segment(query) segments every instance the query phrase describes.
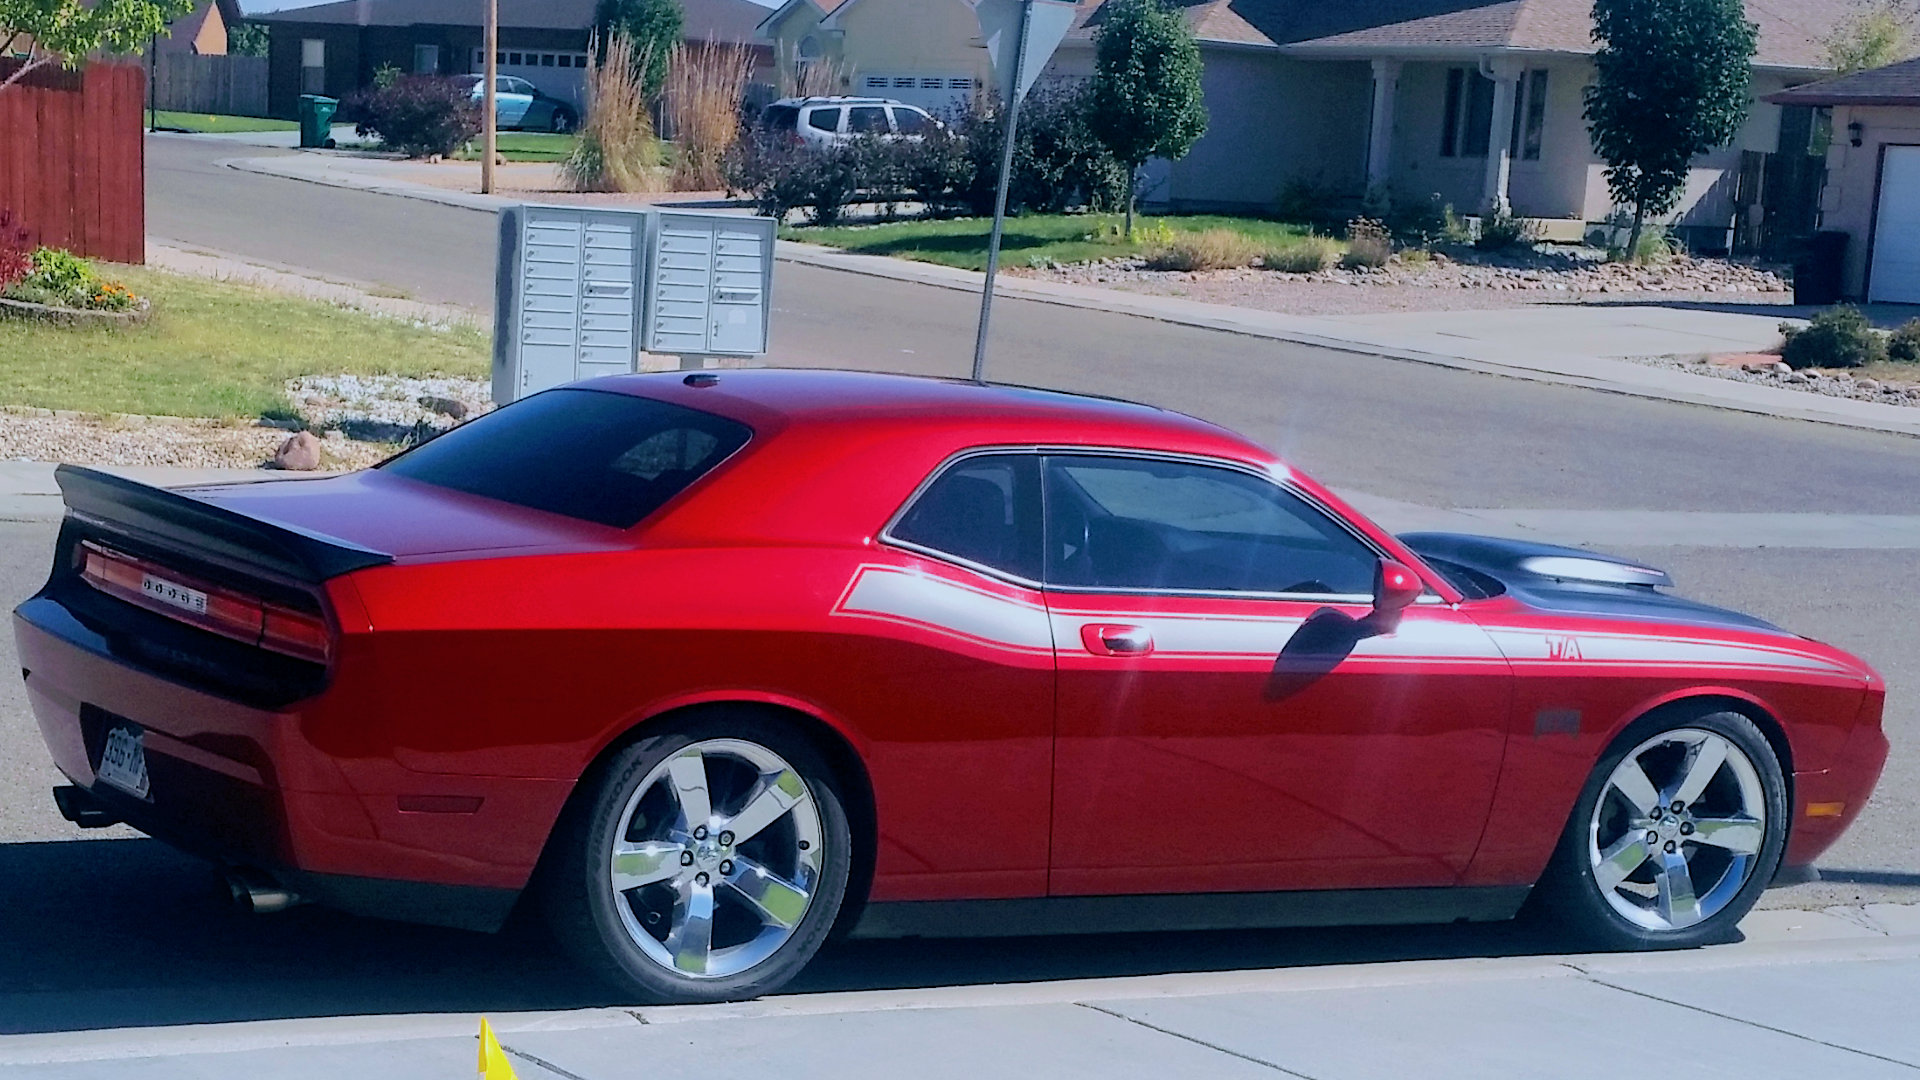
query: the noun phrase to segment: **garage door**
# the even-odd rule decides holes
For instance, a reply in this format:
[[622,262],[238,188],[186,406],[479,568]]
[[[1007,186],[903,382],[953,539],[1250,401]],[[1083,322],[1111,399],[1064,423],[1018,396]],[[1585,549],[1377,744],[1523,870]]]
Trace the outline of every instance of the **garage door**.
[[936,116],[946,118],[967,110],[974,87],[973,77],[959,73],[927,74],[894,73],[863,76],[861,80],[862,93],[869,96],[893,99],[917,106]]
[[1870,299],[1877,302],[1920,303],[1920,146],[1888,146],[1883,160],[1870,281]]

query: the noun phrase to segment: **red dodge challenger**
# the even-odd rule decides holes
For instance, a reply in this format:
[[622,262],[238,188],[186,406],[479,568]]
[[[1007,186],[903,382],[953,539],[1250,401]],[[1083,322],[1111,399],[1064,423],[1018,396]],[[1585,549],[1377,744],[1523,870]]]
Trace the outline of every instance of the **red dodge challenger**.
[[15,613],[26,689],[66,786],[58,803],[79,824],[124,822],[218,863],[261,910],[303,900],[382,917],[492,930],[522,901],[538,903],[571,953],[634,998],[705,1002],[761,995],[791,980],[829,936],[965,935],[1508,919],[1526,903],[1598,948],[1676,948],[1726,937],[1769,883],[1804,873],[1862,809],[1886,759],[1882,680],[1860,659],[1754,619],[1672,596],[1662,571],[1585,551],[1455,534],[1390,535],[1251,441],[1186,415],[1030,389],[843,372],[731,371],[610,378],[538,394],[358,474],[166,491],[80,468],[59,471],[68,509],[49,583]]

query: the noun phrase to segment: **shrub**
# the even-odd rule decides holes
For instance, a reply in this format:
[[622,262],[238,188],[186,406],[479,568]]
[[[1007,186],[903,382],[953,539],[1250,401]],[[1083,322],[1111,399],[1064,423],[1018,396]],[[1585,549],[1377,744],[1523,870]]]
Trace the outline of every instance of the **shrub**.
[[707,42],[695,47],[675,46],[671,58],[665,99],[667,120],[678,149],[671,177],[675,190],[713,190],[725,185],[724,156],[739,138],[741,107],[752,68],[752,57],[745,46]]
[[140,299],[122,285],[102,279],[91,262],[64,250],[41,247],[32,251],[27,261],[29,272],[7,283],[0,283],[0,290],[9,298],[58,307],[100,310],[127,310],[139,305]]
[[1276,215],[1282,220],[1310,225],[1338,224],[1338,208],[1341,201],[1338,191],[1315,177],[1296,175],[1285,182],[1277,196],[1275,207]]
[[1502,207],[1494,212],[1482,215],[1478,235],[1474,241],[1476,249],[1484,251],[1501,251],[1519,248],[1530,248],[1540,240],[1540,230],[1534,222],[1514,216],[1508,209]]
[[1419,200],[1396,200],[1391,204],[1390,212],[1384,220],[1392,234],[1403,243],[1423,247],[1448,239],[1451,206],[1445,203],[1439,193],[1432,193],[1427,198]]
[[34,251],[32,258],[32,271],[26,282],[32,286],[63,296],[89,293],[99,280],[91,264],[85,259],[64,250],[41,247]]
[[4,290],[27,277],[33,269],[31,234],[19,221],[15,213],[10,209],[0,208],[0,290]]
[[1849,368],[1860,367],[1888,357],[1888,344],[1858,308],[1848,305],[1840,305],[1816,315],[1805,329],[1782,323],[1781,330],[1784,337],[1782,359],[1793,369],[1818,368]]
[[1270,250],[1263,254],[1261,261],[1265,269],[1288,273],[1315,273],[1331,268],[1339,259],[1342,253],[1340,245],[1331,238],[1319,236],[1306,236],[1298,242]]
[[1225,228],[1212,228],[1200,231],[1178,234],[1171,243],[1148,252],[1146,262],[1147,268],[1158,270],[1193,271],[1245,268],[1261,255],[1258,244],[1244,234]]
[[1888,359],[1907,363],[1920,363],[1920,317],[1909,320],[1893,332],[1887,343],[1887,351]]
[[1369,218],[1356,218],[1348,223],[1348,249],[1341,261],[1342,265],[1352,268],[1377,268],[1385,266],[1393,253],[1391,234],[1383,222]]
[[357,132],[362,136],[377,136],[383,145],[411,157],[449,156],[481,131],[480,109],[472,99],[470,87],[451,77],[409,75],[399,77],[389,86],[364,89],[349,96],[344,104],[357,118]]
[[569,187],[577,191],[632,192],[663,190],[665,184],[660,147],[655,137],[647,99],[642,85],[643,65],[630,38],[616,32],[603,50],[596,39],[588,51],[592,60],[583,86],[587,119],[568,158],[560,164],[560,174]]

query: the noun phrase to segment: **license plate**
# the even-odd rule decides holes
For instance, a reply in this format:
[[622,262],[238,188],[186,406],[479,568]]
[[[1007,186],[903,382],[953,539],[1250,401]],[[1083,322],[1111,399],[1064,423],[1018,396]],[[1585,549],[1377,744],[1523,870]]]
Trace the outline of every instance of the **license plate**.
[[142,592],[150,598],[202,615],[207,613],[208,597],[205,593],[150,574],[142,574]]
[[122,727],[115,727],[108,731],[96,776],[100,780],[141,798],[146,798],[151,788],[141,733]]

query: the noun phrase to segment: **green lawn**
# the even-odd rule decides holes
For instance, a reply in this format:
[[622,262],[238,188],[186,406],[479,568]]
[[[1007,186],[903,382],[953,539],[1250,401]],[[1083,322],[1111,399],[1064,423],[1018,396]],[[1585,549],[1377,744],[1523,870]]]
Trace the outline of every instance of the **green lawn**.
[[[577,136],[530,132],[500,132],[497,136],[497,148],[508,161],[525,162],[559,162],[570,154]],[[480,142],[477,138],[460,156],[464,159],[478,160],[480,156]]]
[[0,318],[0,404],[110,413],[247,418],[287,414],[283,382],[299,375],[336,373],[485,376],[490,369],[490,344],[485,333],[467,328],[436,330],[240,285],[186,277],[134,267],[100,264],[102,276],[120,281],[153,302],[153,316],[146,325],[127,329],[70,329]]
[[299,125],[293,121],[225,115],[214,115],[161,110],[154,114],[154,125],[160,128],[210,133],[261,132],[267,131],[296,130]]
[[[1118,215],[1034,215],[1008,218],[1002,244],[1002,265],[1023,266],[1047,260],[1069,264],[1145,251],[1145,240],[1161,224],[1175,233],[1225,228],[1240,232],[1269,247],[1279,248],[1308,234],[1306,226],[1257,219],[1210,215],[1153,216],[1137,219],[1134,243],[1128,244],[1119,235],[1124,220]],[[782,238],[834,247],[858,253],[901,257],[976,270],[984,269],[991,221],[982,217],[945,220],[909,221],[875,225],[782,228]]]

